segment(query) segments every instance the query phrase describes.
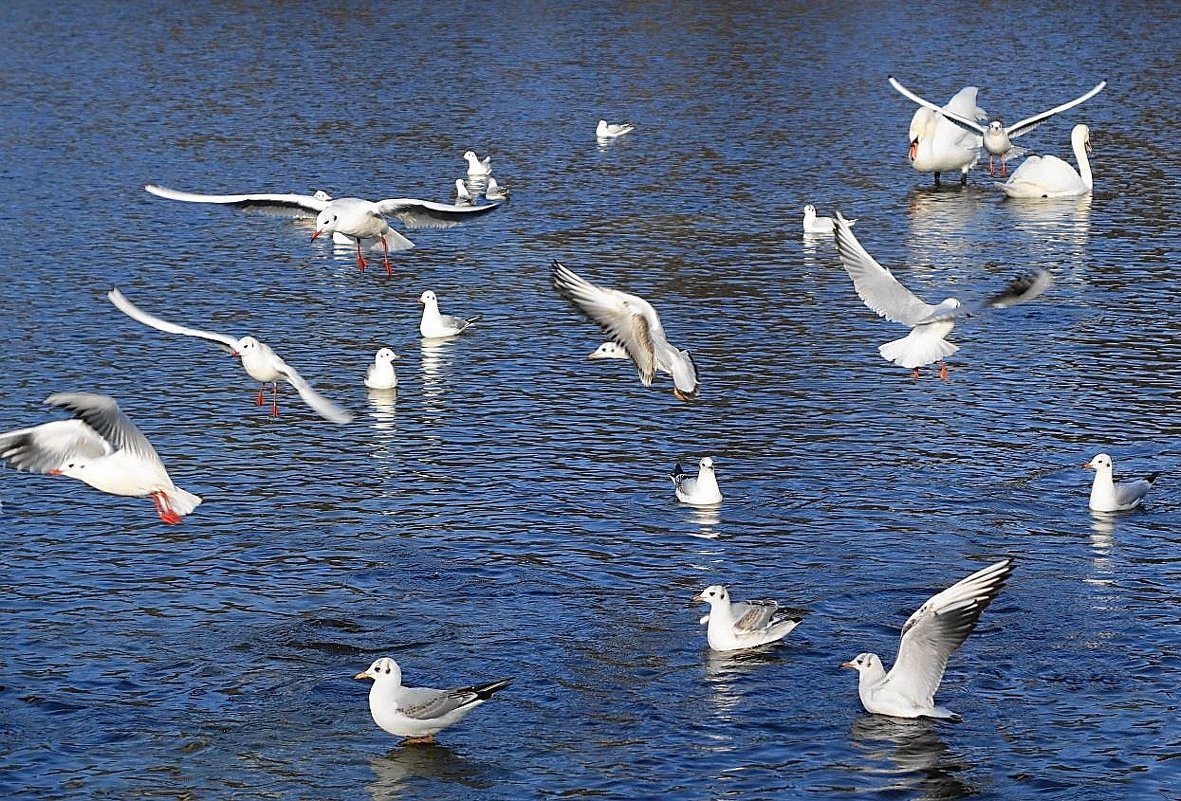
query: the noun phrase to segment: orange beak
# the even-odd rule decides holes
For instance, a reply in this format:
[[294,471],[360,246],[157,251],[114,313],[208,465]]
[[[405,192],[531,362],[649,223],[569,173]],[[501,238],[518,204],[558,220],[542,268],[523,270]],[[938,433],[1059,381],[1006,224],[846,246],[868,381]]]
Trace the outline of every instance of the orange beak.
[[1089,469],[1094,469],[1092,464],[1090,462],[1082,464],[1082,468]]
[[914,139],[910,144],[908,151],[908,158],[910,161],[914,161],[916,157],[918,144],[918,140]]
[[319,228],[312,233],[310,241],[315,241],[322,232]]
[[856,669],[856,665],[850,661],[846,661],[841,664],[840,667],[845,668]]
[[62,471],[59,469],[54,469],[46,472],[47,475],[57,476],[62,475]]

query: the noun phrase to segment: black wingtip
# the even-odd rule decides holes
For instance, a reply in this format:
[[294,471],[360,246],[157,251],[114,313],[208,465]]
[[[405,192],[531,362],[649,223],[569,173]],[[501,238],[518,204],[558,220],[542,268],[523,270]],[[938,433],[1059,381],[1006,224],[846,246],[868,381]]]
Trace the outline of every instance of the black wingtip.
[[1146,480],[1149,484],[1153,484],[1163,473],[1165,471],[1155,471],[1147,476]]
[[474,686],[472,690],[480,700],[485,700],[489,698],[494,694],[507,686],[512,682],[512,678],[505,678],[497,681],[482,685]]

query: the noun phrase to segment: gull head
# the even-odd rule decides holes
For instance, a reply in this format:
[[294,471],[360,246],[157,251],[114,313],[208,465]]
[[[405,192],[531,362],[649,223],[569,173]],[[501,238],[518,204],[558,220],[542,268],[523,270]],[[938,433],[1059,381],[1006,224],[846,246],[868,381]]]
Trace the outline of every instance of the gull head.
[[239,339],[231,355],[237,358],[244,358],[252,354],[256,351],[260,344],[258,340],[251,336],[247,336]]
[[434,292],[430,290],[426,290],[420,295],[417,301],[418,303],[426,305],[432,305],[437,304],[437,298]]
[[391,363],[401,358],[390,349],[382,347],[375,355],[375,361]]
[[1091,469],[1101,472],[1111,473],[1113,469],[1113,462],[1110,456],[1104,453],[1100,453],[1091,459],[1091,461],[1083,465],[1084,468]]
[[313,194],[313,198],[320,201],[331,201],[332,197],[329,193],[323,190],[315,190]]
[[592,360],[605,359],[626,359],[630,358],[625,348],[617,343],[613,342],[604,342],[594,351],[589,354],[587,358]]
[[999,120],[992,120],[987,127],[987,131],[992,134],[1000,134],[1004,132],[1003,123]]
[[59,468],[48,471],[47,475],[61,475],[85,481],[86,472],[85,471],[89,463],[87,460],[79,459],[75,459],[61,465]]
[[816,217],[816,207],[812,204],[806,204],[803,209],[805,217]]
[[712,606],[719,603],[729,603],[729,596],[726,587],[722,585],[711,585],[703,590],[691,599],[691,603],[708,603]]
[[841,668],[848,668],[856,670],[860,673],[864,673],[868,671],[875,671],[884,672],[884,667],[879,656],[873,653],[863,652],[850,661],[847,661],[841,664]]
[[713,471],[714,463],[711,457],[703,457],[699,462],[699,469],[705,471]]
[[368,669],[355,675],[354,680],[372,680],[378,683],[390,682],[401,684],[401,671],[397,663],[392,658],[384,657],[373,662]]
[[338,219],[338,215],[330,210],[326,209],[319,213],[316,219],[316,227],[311,236],[311,241],[315,241],[322,234],[335,232]]

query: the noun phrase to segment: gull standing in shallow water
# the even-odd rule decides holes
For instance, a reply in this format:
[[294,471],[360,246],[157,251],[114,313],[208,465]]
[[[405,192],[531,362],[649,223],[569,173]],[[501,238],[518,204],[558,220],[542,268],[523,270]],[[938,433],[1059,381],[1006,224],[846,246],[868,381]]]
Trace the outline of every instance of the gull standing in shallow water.
[[935,305],[926,303],[900,284],[890,270],[880,265],[863,247],[852,232],[850,222],[837,211],[835,229],[837,252],[843,266],[853,282],[858,295],[871,310],[888,320],[906,325],[912,330],[906,337],[881,345],[878,350],[882,357],[899,366],[912,369],[912,377],[918,378],[918,368],[936,362],[940,362],[940,378],[947,379],[947,369],[941,360],[958,351],[958,347],[943,339],[950,333],[959,317],[970,315],[984,308],[1002,308],[1037,298],[1053,282],[1049,273],[1043,270],[1032,271],[1015,279],[1003,290],[984,301],[969,308],[956,298],[947,298]]
[[873,653],[863,653],[840,666],[859,671],[859,695],[864,708],[871,713],[903,718],[925,717],[958,720],[959,716],[944,707],[934,706],[934,696],[941,682],[949,657],[959,648],[976,626],[981,614],[995,598],[1013,569],[1011,560],[1006,559],[976,572],[927,600],[904,624],[897,657],[891,670],[887,673],[879,656]]
[[591,284],[555,260],[552,264],[552,275],[555,288],[584,314],[608,333],[621,345],[635,365],[641,382],[650,387],[657,370],[671,374],[674,382],[674,395],[683,401],[695,398],[699,391],[699,383],[695,364],[689,351],[679,349],[668,342],[656,310],[646,301],[635,295]]
[[457,723],[475,708],[485,702],[495,693],[509,684],[512,679],[502,679],[494,682],[449,690],[407,687],[403,685],[400,667],[393,659],[385,657],[375,661],[366,671],[356,674],[354,679],[374,681],[369,693],[370,712],[377,725],[388,733],[405,738],[401,744],[407,745],[432,744],[438,732]]
[[240,358],[244,369],[256,381],[260,382],[256,404],[260,406],[264,404],[264,385],[270,382],[273,386],[271,416],[278,416],[277,397],[277,383],[282,380],[294,387],[304,402],[322,417],[334,423],[345,424],[353,419],[352,414],[316,392],[300,375],[296,370],[287,364],[265,344],[250,336],[238,338],[227,335],[190,328],[167,322],[139,309],[117,289],[112,289],[107,296],[111,303],[122,312],[138,322],[161,331],[198,338],[215,343],[235,357]]
[[723,498],[718,485],[714,468],[714,463],[711,457],[703,457],[699,462],[699,474],[695,477],[684,472],[679,463],[675,465],[674,470],[670,477],[673,483],[677,500],[683,503],[696,506],[713,506],[721,503]]
[[625,135],[634,130],[634,124],[628,123],[621,123],[613,124],[609,123],[605,120],[600,119],[597,124],[596,133],[596,137],[600,139],[610,139]]
[[707,626],[707,640],[710,648],[716,651],[730,651],[752,648],[781,640],[800,623],[800,619],[785,617],[786,612],[779,614],[779,604],[773,600],[755,600],[743,602],[732,602],[725,586],[713,585],[708,587],[691,600],[695,603],[708,603],[711,611],[699,621]]
[[420,333],[425,338],[446,338],[459,335],[474,323],[480,319],[479,315],[464,319],[450,315],[445,315],[440,312],[436,295],[433,291],[427,290],[420,295],[417,302],[424,306],[423,313],[420,323]]
[[387,390],[396,388],[398,382],[393,364],[399,358],[391,349],[383,347],[376,352],[373,364],[369,366],[364,383],[367,388],[378,390]]
[[88,393],[54,393],[44,403],[70,410],[76,419],[54,421],[34,427],[0,434],[0,456],[17,469],[75,478],[105,493],[121,496],[152,497],[159,519],[168,524],[178,524],[202,502],[201,498],[178,487],[174,484],[153,446],[111,398],[105,395]]
[[[1002,176],[1007,173],[1006,158],[1015,149],[1011,141],[1031,131],[1054,115],[1079,105],[1094,96],[1106,86],[1106,81],[1102,81],[1086,93],[1068,102],[1021,120],[1007,127],[998,119],[994,119],[985,127],[976,121],[947,108],[941,108],[911,92],[890,75],[888,80],[897,91],[918,104],[940,114],[948,121],[971,133],[980,134],[984,148],[989,154],[989,174],[994,175],[994,156],[1000,159]],[[1018,151],[1014,156],[1022,155]]]
[[1127,481],[1115,482],[1113,474],[1113,459],[1105,453],[1099,453],[1082,467],[1095,470],[1095,474],[1089,498],[1089,507],[1092,511],[1109,512],[1130,510],[1140,505],[1142,501],[1157,479],[1161,474],[1160,470],[1149,474],[1146,478]]

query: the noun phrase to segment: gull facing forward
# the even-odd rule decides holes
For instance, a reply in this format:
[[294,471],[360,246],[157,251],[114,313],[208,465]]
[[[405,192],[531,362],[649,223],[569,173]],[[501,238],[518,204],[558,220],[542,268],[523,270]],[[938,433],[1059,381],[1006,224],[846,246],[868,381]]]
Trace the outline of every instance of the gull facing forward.
[[1153,472],[1145,478],[1118,482],[1113,479],[1113,459],[1105,453],[1099,453],[1082,467],[1095,470],[1095,474],[1089,498],[1089,507],[1092,511],[1109,512],[1130,510],[1140,505],[1142,501],[1161,473]]
[[779,604],[773,600],[755,600],[743,602],[732,602],[725,586],[713,585],[706,588],[691,600],[695,603],[710,603],[710,612],[699,621],[707,626],[707,640],[711,649],[718,651],[731,651],[756,647],[781,640],[802,621],[779,615]]
[[400,667],[392,658],[385,657],[375,661],[366,671],[356,674],[354,679],[374,681],[369,693],[370,712],[377,725],[390,734],[403,737],[402,745],[433,744],[436,733],[457,723],[470,712],[510,683],[512,679],[502,679],[494,682],[449,690],[407,687],[403,685]]
[[683,503],[696,506],[715,506],[724,500],[717,482],[713,459],[707,456],[699,460],[699,474],[695,477],[684,472],[679,463],[675,465],[674,470],[670,477],[674,485],[676,498]]
[[153,446],[111,398],[105,395],[88,393],[54,393],[44,403],[70,410],[76,419],[54,421],[34,427],[0,434],[0,456],[17,469],[75,478],[103,492],[120,496],[151,497],[160,520],[170,525],[179,523],[202,502],[201,498],[178,487],[174,484]]
[[367,388],[378,390],[387,390],[396,388],[398,382],[393,364],[399,357],[391,349],[383,347],[376,352],[374,359],[374,363],[369,366],[364,383]]
[[1006,559],[978,571],[928,599],[904,624],[895,664],[887,674],[880,657],[874,653],[861,653],[851,661],[842,663],[841,667],[859,671],[859,695],[864,708],[871,713],[903,718],[925,717],[958,720],[959,716],[947,709],[934,704],[934,696],[941,682],[949,657],[959,648],[976,626],[981,614],[995,598],[1013,569],[1011,560]]

